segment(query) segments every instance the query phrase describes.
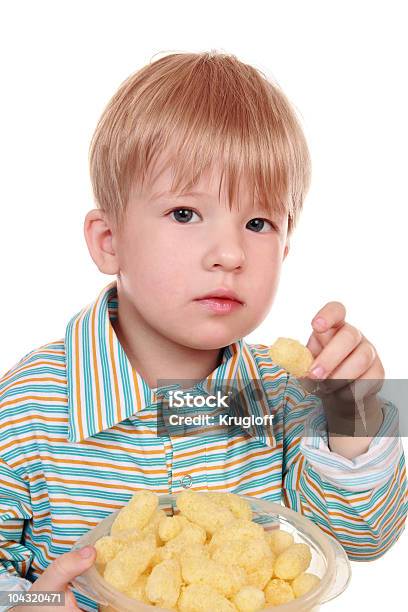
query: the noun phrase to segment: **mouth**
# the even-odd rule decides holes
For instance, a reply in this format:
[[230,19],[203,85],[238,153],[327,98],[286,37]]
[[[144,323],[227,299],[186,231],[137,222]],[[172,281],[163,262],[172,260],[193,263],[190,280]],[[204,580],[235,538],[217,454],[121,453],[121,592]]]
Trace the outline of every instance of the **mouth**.
[[236,310],[245,305],[240,300],[222,297],[214,295],[199,298],[195,301],[200,304],[208,310],[217,314],[227,314]]
[[229,289],[220,288],[199,297],[197,300],[216,300],[221,302],[223,301],[236,302],[243,305],[243,302],[235,292]]

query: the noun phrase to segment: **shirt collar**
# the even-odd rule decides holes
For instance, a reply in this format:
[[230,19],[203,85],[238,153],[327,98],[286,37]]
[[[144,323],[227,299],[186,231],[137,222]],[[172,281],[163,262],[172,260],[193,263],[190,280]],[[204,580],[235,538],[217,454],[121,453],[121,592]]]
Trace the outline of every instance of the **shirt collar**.
[[[68,442],[79,442],[117,424],[144,409],[157,404],[160,391],[165,387],[152,389],[132,366],[110,322],[117,317],[118,301],[116,280],[102,290],[94,302],[85,307],[70,320],[66,328],[65,341],[69,419]],[[254,355],[245,340],[241,339],[225,347],[221,364],[196,386],[205,393],[211,393],[222,384],[222,389],[230,379],[235,393],[239,391],[239,400],[243,414],[265,415],[271,412],[268,400]],[[271,447],[276,445],[272,427],[256,426],[248,433]]]

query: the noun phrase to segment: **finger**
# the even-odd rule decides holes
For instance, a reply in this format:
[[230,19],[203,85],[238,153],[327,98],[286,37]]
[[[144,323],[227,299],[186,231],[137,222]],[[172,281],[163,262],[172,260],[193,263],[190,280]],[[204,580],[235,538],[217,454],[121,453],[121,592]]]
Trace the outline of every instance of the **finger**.
[[65,607],[76,612],[77,611],[81,609],[78,606],[78,604],[74,595],[69,589],[65,589]]
[[351,388],[351,386],[354,382],[354,379],[335,379],[331,377],[319,382],[319,392],[323,395],[329,395],[337,393],[347,388]]
[[323,347],[316,337],[314,333],[313,332],[311,336],[310,337],[306,346],[311,352],[313,356],[314,357],[315,357],[320,354],[321,350],[322,351]]
[[316,338],[319,342],[323,349],[326,345],[327,345],[336,334],[338,331],[339,327],[331,327],[328,331],[324,332],[319,332],[315,330],[313,332]]
[[[323,404],[328,401],[332,410],[337,410],[340,415],[343,412],[348,413],[348,417],[354,420],[360,418],[364,420],[368,420],[371,414],[378,413],[381,398],[378,395],[383,385],[383,379],[377,378],[378,374],[378,366],[370,367],[369,374],[370,378],[359,378],[330,395],[325,395],[321,397]],[[373,424],[376,431],[378,430],[378,426]],[[327,383],[336,381],[328,380]]]
[[302,387],[306,392],[308,394],[318,395],[319,388],[319,384],[321,384],[317,380],[305,377],[299,377],[298,380]]
[[334,335],[333,330],[337,331],[345,322],[346,310],[343,304],[339,302],[329,302],[319,311],[313,319],[311,324],[320,342],[324,345],[326,345]]
[[363,375],[356,380],[353,391],[356,401],[378,393],[380,392],[384,384],[385,372],[381,362],[377,354],[377,356],[371,366]]
[[[337,379],[352,379],[354,380],[364,376],[364,375],[371,367],[377,358],[377,354],[372,344],[366,340],[362,340],[352,352],[347,357],[343,362],[330,373],[330,378]],[[380,370],[373,373],[376,378],[380,377]]]
[[364,372],[362,376],[355,379],[346,379],[342,377],[330,378],[320,382],[317,394],[321,397],[335,394],[338,398],[345,402],[351,400],[357,402],[371,395],[379,393],[383,385],[385,373],[378,355],[368,370]]
[[79,550],[70,551],[59,556],[51,563],[36,582],[37,589],[55,591],[64,590],[70,581],[90,568],[94,563],[96,556],[96,549],[90,546],[91,555],[87,557],[83,557],[79,554]]
[[[334,369],[338,367],[342,362],[359,344],[362,338],[362,333],[357,329],[346,322],[325,347],[312,364],[310,368],[310,376],[321,379],[325,378],[332,373]],[[343,378],[357,378],[352,375],[350,376],[343,376]]]

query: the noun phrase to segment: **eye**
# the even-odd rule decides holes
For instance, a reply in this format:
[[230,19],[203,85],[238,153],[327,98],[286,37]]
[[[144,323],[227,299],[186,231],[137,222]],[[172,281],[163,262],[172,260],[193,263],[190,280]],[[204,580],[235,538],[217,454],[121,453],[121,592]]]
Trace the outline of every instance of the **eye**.
[[[173,219],[180,223],[184,224],[188,224],[192,219],[194,215],[200,216],[194,210],[190,208],[183,207],[174,209],[169,212]],[[254,218],[247,223],[247,227],[258,233],[265,233],[265,231],[269,231],[270,229],[275,230],[277,229],[275,225],[266,219],[260,218]],[[268,229],[267,225],[271,226]]]
[[262,231],[265,226],[265,223],[269,225],[272,229],[273,230],[277,228],[269,221],[265,219],[259,218],[253,218],[255,219],[251,219],[247,224],[247,227],[251,225],[252,223],[252,227],[249,227],[249,229],[253,229],[255,232],[260,233],[266,233]]
[[197,214],[196,212],[189,208],[176,208],[178,209],[174,209],[168,214],[173,215],[174,215],[172,218],[181,223],[187,224],[191,219],[193,214]]

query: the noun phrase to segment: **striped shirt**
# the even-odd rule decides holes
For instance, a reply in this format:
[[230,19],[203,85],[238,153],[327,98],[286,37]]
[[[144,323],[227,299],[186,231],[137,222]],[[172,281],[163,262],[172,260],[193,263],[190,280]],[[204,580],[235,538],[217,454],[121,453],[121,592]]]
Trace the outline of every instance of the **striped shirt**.
[[[95,301],[84,308],[68,322],[64,339],[49,343],[29,353],[0,378],[0,587],[4,589],[27,589],[56,557],[70,550],[76,540],[110,513],[125,505],[135,491],[148,488],[159,494],[180,492],[186,486],[198,491],[227,491],[255,496],[286,505],[303,514],[341,543],[352,560],[372,560],[382,555],[400,537],[407,514],[407,488],[404,453],[396,425],[398,409],[390,402],[383,400],[384,422],[366,453],[350,461],[329,450],[324,415],[319,398],[303,390],[298,381],[271,360],[267,345],[245,343],[242,339],[224,348],[221,364],[196,386],[199,393],[210,393],[221,382],[234,381],[240,392],[239,398],[243,412],[257,416],[273,414],[273,426],[248,430],[231,427],[220,433],[207,432],[194,436],[172,436],[157,427],[161,392],[167,397],[171,387],[160,386],[152,390],[130,363],[112,327],[119,307],[115,280],[102,290]],[[74,590],[79,606],[85,610],[98,610],[98,604]],[[261,381],[255,401],[251,381]]]

